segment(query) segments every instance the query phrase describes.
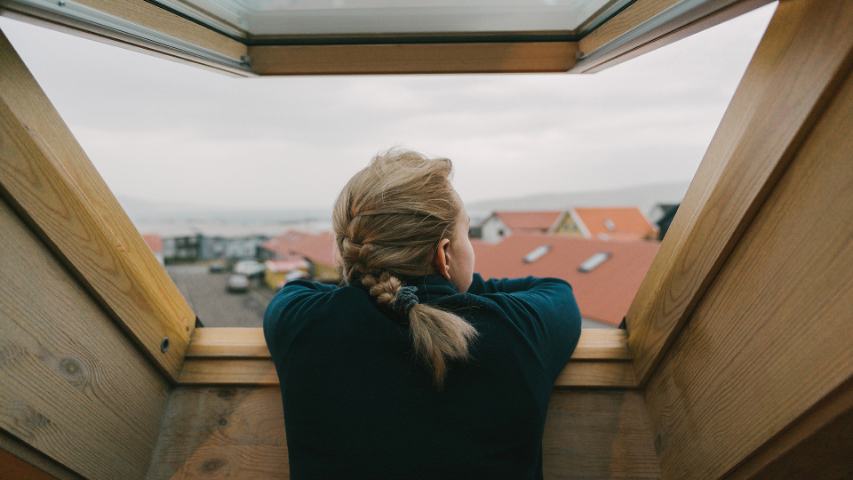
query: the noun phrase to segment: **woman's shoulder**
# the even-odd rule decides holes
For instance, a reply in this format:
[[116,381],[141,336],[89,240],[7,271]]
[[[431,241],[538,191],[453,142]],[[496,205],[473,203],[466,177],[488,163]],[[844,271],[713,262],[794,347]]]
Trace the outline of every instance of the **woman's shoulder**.
[[357,305],[365,300],[366,293],[360,289],[352,286],[330,284],[314,281],[301,279],[288,282],[273,296],[268,305],[263,316],[263,328],[266,341],[268,346],[272,352],[276,345],[288,338],[291,338],[314,318],[327,317],[332,309],[339,309],[342,305],[352,307]]

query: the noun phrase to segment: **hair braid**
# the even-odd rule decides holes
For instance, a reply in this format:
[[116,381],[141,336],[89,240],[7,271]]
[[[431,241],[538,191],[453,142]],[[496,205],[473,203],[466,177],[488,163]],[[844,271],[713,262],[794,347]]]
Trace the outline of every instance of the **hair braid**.
[[450,360],[463,360],[469,358],[469,344],[477,335],[477,330],[458,314],[419,302],[414,287],[404,285],[395,274],[413,276],[433,273],[432,260],[435,254],[436,242],[450,234],[463,207],[457,200],[449,180],[452,170],[452,162],[446,158],[430,159],[416,152],[391,150],[375,157],[369,165],[351,178],[338,197],[333,214],[333,221],[341,262],[339,266],[342,278],[349,284],[361,283],[380,306],[403,318],[409,327],[415,352],[431,368],[434,384],[441,390]]

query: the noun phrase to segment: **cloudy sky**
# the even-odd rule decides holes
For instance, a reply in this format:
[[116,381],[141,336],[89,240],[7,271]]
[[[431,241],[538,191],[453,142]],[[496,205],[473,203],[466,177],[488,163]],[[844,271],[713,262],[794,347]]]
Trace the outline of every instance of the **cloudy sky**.
[[234,78],[0,17],[0,25],[116,195],[157,202],[214,207],[269,208],[329,208],[346,180],[379,151],[398,145],[453,159],[456,168],[454,183],[464,201],[542,193],[615,188],[660,182],[690,181],[773,10],[772,4],[654,52],[596,74],[426,75]]

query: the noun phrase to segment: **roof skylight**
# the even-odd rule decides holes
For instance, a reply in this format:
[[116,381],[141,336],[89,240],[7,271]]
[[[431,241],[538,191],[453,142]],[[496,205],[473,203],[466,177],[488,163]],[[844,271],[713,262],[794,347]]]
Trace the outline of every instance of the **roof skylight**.
[[598,252],[593,255],[583,262],[578,266],[578,271],[583,273],[587,273],[592,271],[608,260],[611,256],[611,252]]
[[526,263],[532,263],[539,259],[549,252],[551,248],[551,245],[542,245],[533,250],[524,257],[523,260]]

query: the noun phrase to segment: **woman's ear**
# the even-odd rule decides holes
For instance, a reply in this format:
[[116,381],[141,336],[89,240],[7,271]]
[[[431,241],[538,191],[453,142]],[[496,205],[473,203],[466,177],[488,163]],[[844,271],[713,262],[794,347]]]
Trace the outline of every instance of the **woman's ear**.
[[434,259],[436,272],[450,281],[450,272],[448,248],[450,240],[444,237],[438,244],[436,253]]

